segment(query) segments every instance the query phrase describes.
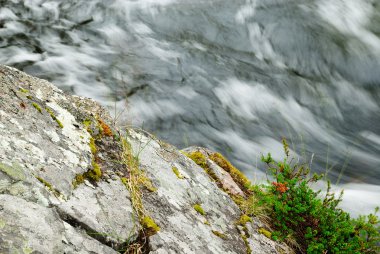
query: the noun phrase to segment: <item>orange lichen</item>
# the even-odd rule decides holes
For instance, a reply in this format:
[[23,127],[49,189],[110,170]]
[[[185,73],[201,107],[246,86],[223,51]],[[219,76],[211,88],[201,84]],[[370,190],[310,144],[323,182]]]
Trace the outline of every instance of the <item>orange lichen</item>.
[[100,119],[99,118],[98,122],[104,135],[107,136],[113,136],[112,130],[111,129],[105,122]]

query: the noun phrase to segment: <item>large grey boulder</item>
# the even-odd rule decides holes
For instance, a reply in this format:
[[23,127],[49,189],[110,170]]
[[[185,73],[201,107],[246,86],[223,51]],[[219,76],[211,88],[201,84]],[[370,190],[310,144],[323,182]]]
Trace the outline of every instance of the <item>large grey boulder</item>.
[[[243,225],[237,223],[243,214],[242,210],[233,199],[234,195],[246,199],[246,193],[228,172],[207,157],[212,151],[200,148],[192,148],[182,152],[144,131],[129,129],[122,133],[114,125],[108,113],[93,100],[67,95],[46,81],[32,77],[15,69],[0,65],[0,253],[128,253],[132,252],[171,253],[274,253],[292,253],[288,246],[272,241],[259,230],[265,227],[257,218],[252,218]],[[133,187],[133,166],[127,158],[132,158],[139,162],[137,169],[145,179],[149,180],[150,188],[139,183]],[[208,171],[199,166],[184,154],[192,151],[202,151],[207,159]],[[138,205],[136,195],[141,199]],[[129,144],[130,152],[124,145]]]
[[75,189],[74,178],[92,169],[95,155],[91,148],[92,138],[90,126],[86,126],[88,121],[95,118],[110,122],[108,113],[95,102],[89,99],[66,95],[46,81],[32,77],[9,67],[0,66],[0,235],[0,253],[116,253],[128,243],[136,239],[140,228],[134,215],[128,192],[118,176],[123,174],[120,165],[109,156],[109,152],[120,148],[112,137],[103,137],[97,141],[97,157],[102,158],[97,161],[103,168],[103,180],[94,186],[87,181]]

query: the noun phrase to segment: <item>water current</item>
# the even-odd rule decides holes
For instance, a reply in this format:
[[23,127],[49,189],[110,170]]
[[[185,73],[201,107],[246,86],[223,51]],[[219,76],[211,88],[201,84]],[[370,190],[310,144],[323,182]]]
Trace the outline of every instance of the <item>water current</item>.
[[125,124],[141,127],[181,148],[191,145],[204,146],[223,153],[252,179],[263,177],[263,167],[260,161],[261,154],[271,153],[275,159],[283,159],[281,139],[285,137],[289,142],[294,156],[304,162],[309,163],[314,171],[327,173],[330,179],[346,189],[346,207],[355,202],[356,209],[363,210],[380,204],[380,0],[129,0],[0,0],[0,63],[13,66],[33,75],[49,80],[67,92],[93,98],[121,117],[117,119]]

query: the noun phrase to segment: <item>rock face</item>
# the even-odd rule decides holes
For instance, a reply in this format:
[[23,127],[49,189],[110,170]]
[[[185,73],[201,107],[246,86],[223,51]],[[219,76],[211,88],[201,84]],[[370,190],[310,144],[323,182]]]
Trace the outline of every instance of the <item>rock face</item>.
[[[163,142],[143,131],[129,129],[123,134],[112,124],[112,120],[106,111],[92,100],[65,94],[46,81],[32,77],[15,69],[0,65],[0,253],[131,253],[147,252],[156,253],[246,253],[250,250],[254,253],[292,253],[286,245],[274,242],[259,232],[263,225],[257,218],[252,218],[243,226],[236,223],[242,215],[241,208],[230,198],[236,195],[246,199],[244,192],[225,169],[207,159],[213,174],[205,170],[174,147]],[[125,159],[125,146],[123,140],[131,147],[131,158],[138,159],[138,168],[154,187],[149,189],[139,184],[133,187],[131,166]],[[145,223],[139,205],[144,209],[147,218],[160,228],[148,233],[150,223]],[[141,195],[141,204],[136,204],[136,191]],[[202,150],[206,157],[212,151]],[[193,151],[201,148],[193,148],[186,151]]]

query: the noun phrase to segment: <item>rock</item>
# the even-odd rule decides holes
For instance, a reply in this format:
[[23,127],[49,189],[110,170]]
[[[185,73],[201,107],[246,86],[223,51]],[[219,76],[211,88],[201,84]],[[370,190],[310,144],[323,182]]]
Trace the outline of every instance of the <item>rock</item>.
[[[129,194],[120,179],[108,182],[103,181],[99,183],[95,189],[84,184],[75,189],[71,198],[66,202],[62,202],[58,207],[58,211],[65,220],[74,220],[74,224],[79,224],[82,228],[86,229],[87,234],[94,238],[99,239],[116,249],[122,249],[126,241],[132,242],[136,240],[136,235],[140,227],[132,222],[131,218],[134,216]],[[80,221],[76,220],[80,217]]]
[[[237,225],[243,213],[235,198],[246,199],[249,194],[240,181],[236,181],[236,176],[212,160],[213,152],[203,148],[192,148],[182,152],[170,145],[141,130],[128,129],[123,133],[115,127],[107,111],[93,100],[67,95],[46,81],[32,77],[15,69],[0,65],[0,174],[0,253],[181,253],[246,253],[250,250],[254,253],[293,253],[286,245],[275,242],[259,232],[263,225],[257,218],[250,219],[243,225]],[[192,151],[201,152],[206,159],[207,171],[183,154]]]
[[[144,193],[144,205],[156,222],[161,228],[160,232],[149,238],[150,250],[154,253],[246,253],[246,247],[233,222],[239,219],[240,213],[239,209],[230,198],[213,183],[203,169],[173,147],[166,145],[161,145],[159,141],[152,136],[143,132],[129,130],[130,142],[134,151],[139,154],[140,167],[145,171],[158,191]],[[194,209],[194,204],[198,204],[204,209],[204,216]],[[185,179],[179,179],[173,171],[173,167],[177,168]],[[226,236],[224,238],[214,234],[218,232]]]
[[[115,253],[138,236],[140,228],[129,199],[130,195],[118,176],[114,181],[94,183],[95,189],[83,184],[74,189],[74,179],[92,169],[96,159],[91,147],[92,134],[98,131],[83,123],[92,119],[96,124],[98,120],[111,122],[108,113],[94,101],[74,96],[68,96],[46,81],[35,78],[8,67],[0,66],[0,85],[2,89],[0,93],[0,205],[0,253]],[[96,162],[111,172],[118,173],[123,167],[113,153],[118,154],[121,146],[110,137],[104,137],[96,140],[97,153],[102,153],[102,159]]]
[[210,155],[214,153],[214,152],[208,149],[200,147],[190,147],[183,150],[183,151],[188,153],[191,152],[198,152],[202,153],[206,158],[207,156],[207,160],[206,162],[208,166],[213,173],[213,174],[217,179],[221,186],[220,187],[233,195],[239,195],[243,197],[245,197],[244,193],[228,172],[219,166],[213,161],[209,158]]

